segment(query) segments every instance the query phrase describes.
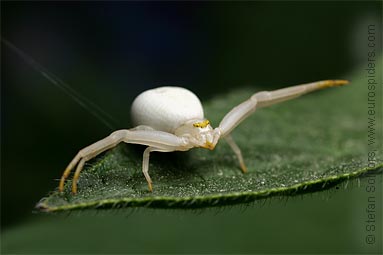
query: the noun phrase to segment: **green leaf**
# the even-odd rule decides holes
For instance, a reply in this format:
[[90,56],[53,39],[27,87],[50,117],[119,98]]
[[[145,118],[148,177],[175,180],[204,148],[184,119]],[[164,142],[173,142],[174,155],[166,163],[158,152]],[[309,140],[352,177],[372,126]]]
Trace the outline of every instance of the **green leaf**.
[[[89,162],[81,174],[78,186],[80,191],[76,196],[70,193],[71,181],[67,182],[64,195],[55,191],[38,203],[37,208],[44,211],[56,211],[91,208],[113,208],[142,206],[168,208],[196,208],[248,202],[272,196],[292,195],[323,190],[353,178],[380,173],[383,165],[382,153],[380,145],[381,115],[377,111],[375,123],[376,138],[374,145],[368,145],[367,120],[367,87],[365,78],[357,79],[350,78],[351,85],[318,92],[281,104],[258,110],[233,132],[233,136],[241,149],[248,169],[248,174],[242,174],[234,154],[224,140],[220,141],[215,150],[195,149],[188,152],[162,153],[151,153],[150,168],[154,191],[150,193],[141,170],[143,146],[122,144]],[[221,94],[204,103],[205,114],[214,126],[218,125],[223,116],[234,106],[263,88],[259,87],[234,90],[226,94]],[[368,165],[368,152],[374,150],[376,163]],[[376,104],[376,111],[381,108]]]

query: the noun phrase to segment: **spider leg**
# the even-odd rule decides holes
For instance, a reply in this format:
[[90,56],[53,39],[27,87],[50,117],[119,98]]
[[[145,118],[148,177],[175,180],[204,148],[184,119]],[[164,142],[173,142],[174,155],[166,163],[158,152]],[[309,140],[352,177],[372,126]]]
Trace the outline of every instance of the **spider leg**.
[[[145,129],[146,130],[136,129],[131,130],[117,130],[107,137],[79,151],[75,158],[70,163],[62,175],[59,186],[59,190],[61,193],[64,189],[64,185],[65,181],[71,172],[73,168],[77,165],[72,184],[72,193],[77,193],[77,183],[81,171],[86,161],[109,149],[114,147],[121,142],[146,145],[152,147],[152,150],[161,151],[172,151],[179,150],[183,151],[192,148],[183,139],[172,134],[160,131]],[[149,159],[147,155],[147,164]]]
[[225,139],[226,141],[234,152],[237,157],[239,161],[240,166],[243,173],[245,173],[247,172],[247,168],[244,162],[240,148],[239,148],[230,134],[225,137]]
[[[64,189],[64,184],[66,180],[70,174],[73,168],[77,165],[75,175],[73,179],[72,188],[72,193],[77,193],[77,181],[79,177],[80,171],[82,170],[84,163],[88,160],[109,149],[114,147],[121,142],[123,137],[121,132],[120,137],[114,136],[109,136],[83,149],[79,151],[75,157],[70,163],[65,170],[60,180],[59,189],[61,193]],[[119,130],[122,131],[124,130]]]
[[244,163],[241,151],[232,138],[230,134],[239,124],[249,116],[258,108],[269,106],[274,104],[292,99],[313,91],[330,87],[344,85],[349,82],[345,80],[325,80],[327,81],[322,81],[298,85],[277,90],[271,91],[265,91],[256,93],[247,100],[235,107],[228,113],[225,116],[219,124],[218,131],[222,137],[224,137],[238,158],[241,168],[244,173],[247,171],[246,167]]
[[142,170],[145,177],[147,181],[149,190],[151,193],[153,190],[152,185],[152,181],[148,172],[149,170],[149,162],[150,152],[155,152],[153,151],[162,152],[171,152],[175,150],[167,149],[163,149],[152,147],[147,147],[144,152],[143,155],[143,159]]
[[349,83],[345,80],[324,80],[326,81],[321,81],[294,86],[272,91],[265,91],[256,93],[247,100],[235,107],[228,113],[224,117],[219,125],[222,137],[227,135],[245,119],[250,115],[258,108],[269,106],[274,104],[292,99],[313,91],[335,86],[339,86],[344,85]]
[[81,170],[82,170],[85,163],[87,159],[88,158],[82,158],[78,164],[73,178],[72,185],[72,193],[77,193],[77,184],[80,174]]

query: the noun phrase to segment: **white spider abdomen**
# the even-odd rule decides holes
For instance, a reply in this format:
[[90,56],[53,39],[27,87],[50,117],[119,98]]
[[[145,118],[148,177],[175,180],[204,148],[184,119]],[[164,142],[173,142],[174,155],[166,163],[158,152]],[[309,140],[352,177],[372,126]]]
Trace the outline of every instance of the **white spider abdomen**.
[[143,125],[149,126],[157,130],[172,133],[180,126],[186,122],[192,120],[202,120],[204,116],[202,105],[200,101],[196,95],[185,88],[165,86],[167,87],[161,87],[145,91],[136,97],[132,105],[131,112],[132,120],[134,126]]

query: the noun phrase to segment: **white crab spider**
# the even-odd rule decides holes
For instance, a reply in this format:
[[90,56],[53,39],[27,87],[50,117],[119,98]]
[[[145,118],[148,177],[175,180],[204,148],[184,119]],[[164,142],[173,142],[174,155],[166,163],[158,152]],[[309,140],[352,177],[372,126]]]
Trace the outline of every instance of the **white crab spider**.
[[325,80],[281,89],[269,92],[265,91],[254,94],[247,100],[232,109],[223,119],[217,128],[213,129],[208,120],[204,118],[203,108],[197,96],[187,89],[178,87],[160,87],[143,92],[133,101],[131,113],[133,122],[137,126],[131,129],[115,131],[107,137],[81,150],[70,163],[62,175],[59,186],[59,191],[62,192],[64,188],[64,183],[73,168],[77,165],[72,184],[72,193],[77,193],[77,182],[84,163],[99,154],[115,146],[121,142],[148,145],[143,154],[142,170],[148,184],[149,190],[152,191],[152,181],[149,175],[149,153],[155,151],[161,152],[184,151],[197,147],[213,150],[220,138],[225,138],[237,157],[241,168],[245,174],[246,170],[241,151],[230,135],[231,131],[258,108],[267,106],[291,99],[310,92],[328,87],[344,85],[349,82],[345,80]]

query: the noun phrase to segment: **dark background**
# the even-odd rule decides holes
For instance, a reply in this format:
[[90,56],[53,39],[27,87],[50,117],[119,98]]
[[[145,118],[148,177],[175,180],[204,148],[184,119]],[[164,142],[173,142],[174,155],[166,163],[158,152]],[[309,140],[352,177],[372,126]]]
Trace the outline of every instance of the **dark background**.
[[[240,86],[275,88],[311,81],[341,77],[352,72],[362,72],[366,54],[365,45],[367,24],[381,24],[381,2],[375,2],[208,2],[92,2],[1,2],[1,35],[71,86],[75,90],[99,106],[114,119],[113,128],[129,128],[130,105],[135,96],[144,90],[161,85],[178,85],[191,89],[204,101],[215,95],[228,92]],[[361,201],[364,193],[355,184],[334,194],[327,192],[288,201],[273,199],[262,205],[257,204],[245,210],[241,207],[226,209],[216,215],[214,210],[198,212],[140,210],[127,217],[129,210],[110,215],[105,212],[67,218],[32,213],[35,204],[51,190],[56,188],[63,169],[79,149],[109,134],[111,130],[62,91],[54,86],[30,65],[2,42],[1,54],[1,234],[8,241],[7,251],[64,252],[231,252],[353,252],[376,251],[365,245],[360,233],[363,229]],[[75,237],[73,227],[79,234]]]

